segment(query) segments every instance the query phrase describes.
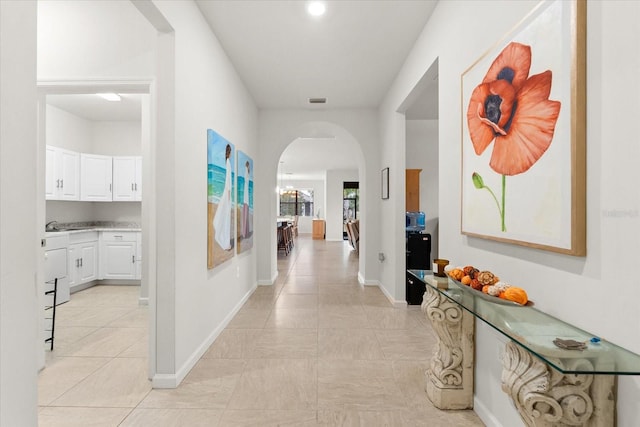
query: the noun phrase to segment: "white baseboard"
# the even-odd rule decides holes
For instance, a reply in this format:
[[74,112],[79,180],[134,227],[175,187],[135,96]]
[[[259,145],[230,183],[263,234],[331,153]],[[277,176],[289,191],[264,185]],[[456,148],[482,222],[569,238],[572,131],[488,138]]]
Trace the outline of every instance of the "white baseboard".
[[479,399],[474,396],[474,407],[473,409],[485,425],[487,427],[503,427],[503,426],[488,409]]
[[183,365],[179,368],[175,374],[155,374],[152,379],[152,388],[176,388],[182,381],[226,327],[248,299],[256,290],[256,286],[253,286],[233,309],[192,354]]
[[98,281],[90,281],[92,282],[82,283],[84,284],[75,285],[70,287],[70,292],[71,294],[90,288],[99,284]]
[[383,293],[395,308],[406,308],[408,304],[407,303],[406,301],[397,300],[390,294],[388,292],[380,283],[378,286]]
[[267,286],[275,284],[275,282],[278,276],[278,271],[276,271],[270,280],[258,280],[257,284],[260,286]]

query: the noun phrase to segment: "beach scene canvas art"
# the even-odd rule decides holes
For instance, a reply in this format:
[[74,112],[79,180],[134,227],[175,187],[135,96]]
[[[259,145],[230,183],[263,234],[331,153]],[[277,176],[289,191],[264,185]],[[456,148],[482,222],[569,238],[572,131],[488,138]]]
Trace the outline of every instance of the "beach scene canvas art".
[[237,215],[237,233],[238,239],[237,250],[238,254],[246,251],[253,247],[253,219],[254,213],[253,196],[254,192],[253,169],[253,159],[238,149],[237,156],[237,177],[237,207],[236,211]]
[[235,151],[234,146],[223,137],[214,131],[209,129],[207,133],[207,172],[208,232],[207,236],[208,248],[207,264],[209,269],[213,268],[232,258],[235,252],[235,188],[234,184],[235,180]]

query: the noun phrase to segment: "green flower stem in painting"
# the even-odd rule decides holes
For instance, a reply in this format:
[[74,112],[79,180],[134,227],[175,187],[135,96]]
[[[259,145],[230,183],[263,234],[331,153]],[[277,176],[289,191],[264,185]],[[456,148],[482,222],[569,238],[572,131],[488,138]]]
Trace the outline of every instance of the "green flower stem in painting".
[[494,200],[498,209],[499,213],[501,217],[501,229],[504,233],[506,231],[505,218],[505,195],[506,179],[506,175],[502,175],[502,208],[494,193],[489,187],[485,185],[483,179],[478,173],[474,172],[472,176],[472,180],[474,185],[477,189],[486,189],[490,193]]
[[502,174],[502,208],[500,213],[501,215],[501,229],[504,233],[506,231],[505,220],[505,198],[506,190],[505,192],[506,180],[506,175]]

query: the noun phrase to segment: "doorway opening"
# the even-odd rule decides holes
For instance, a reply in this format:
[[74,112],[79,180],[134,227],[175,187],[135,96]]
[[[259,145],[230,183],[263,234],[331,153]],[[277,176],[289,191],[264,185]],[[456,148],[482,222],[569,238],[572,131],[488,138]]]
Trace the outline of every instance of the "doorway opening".
[[343,183],[343,240],[348,240],[348,234],[347,225],[348,223],[359,219],[359,182],[347,181]]

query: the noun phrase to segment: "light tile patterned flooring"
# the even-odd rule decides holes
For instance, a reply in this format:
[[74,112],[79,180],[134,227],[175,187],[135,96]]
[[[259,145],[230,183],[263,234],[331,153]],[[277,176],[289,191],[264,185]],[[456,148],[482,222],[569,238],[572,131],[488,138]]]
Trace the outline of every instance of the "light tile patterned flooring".
[[138,287],[97,286],[73,295],[69,303],[59,306],[55,351],[48,354],[47,367],[39,376],[39,426],[45,426],[155,426],[427,426],[483,426],[473,411],[439,411],[428,401],[424,389],[424,373],[436,341],[431,327],[417,306],[401,309],[394,308],[378,288],[360,286],[357,282],[358,259],[346,242],[327,242],[300,235],[292,253],[278,258],[279,278],[274,286],[258,288],[177,389],[169,390],[152,389],[147,377],[147,307],[137,306]]

